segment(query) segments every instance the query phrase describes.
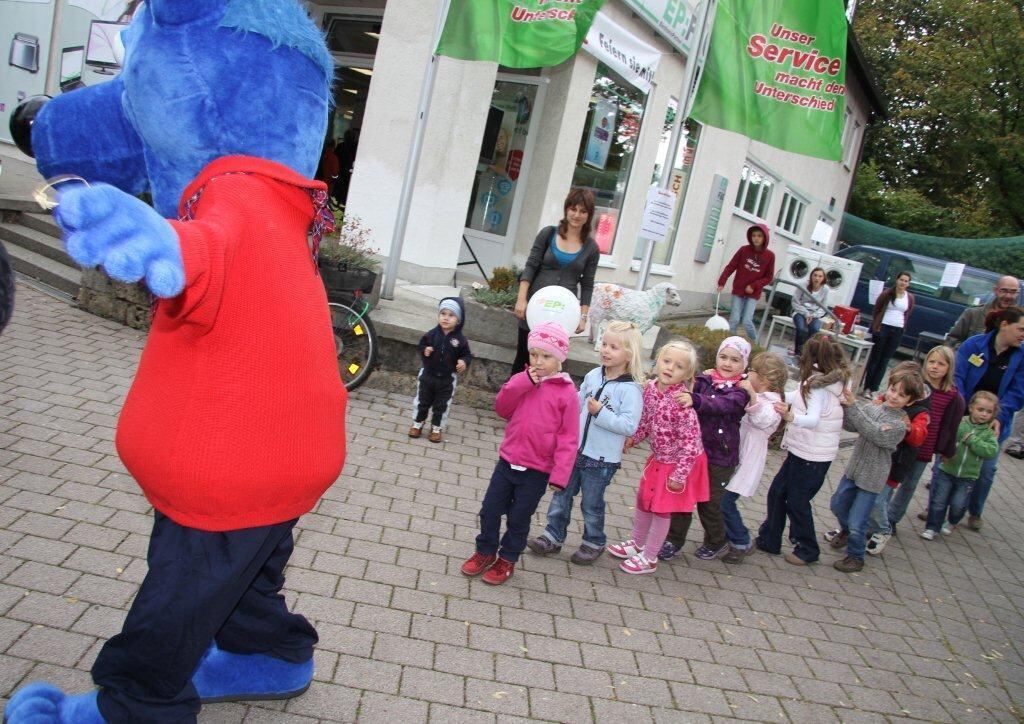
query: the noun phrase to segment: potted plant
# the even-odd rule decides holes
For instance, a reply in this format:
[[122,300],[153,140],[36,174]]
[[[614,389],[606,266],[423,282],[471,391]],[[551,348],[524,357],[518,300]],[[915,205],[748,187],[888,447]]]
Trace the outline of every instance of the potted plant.
[[476,282],[470,287],[464,287],[462,293],[463,301],[467,308],[466,321],[463,332],[471,339],[505,347],[514,346],[517,336],[518,320],[512,312],[518,295],[519,269],[514,265],[510,267],[494,267],[487,285]]
[[358,217],[352,214],[345,215],[342,210],[335,210],[335,231],[322,238],[319,253],[319,268],[329,301],[339,297],[339,301],[350,300],[353,292],[359,291],[365,295],[373,307],[379,299],[381,277],[378,273],[379,265],[370,230],[363,225]]

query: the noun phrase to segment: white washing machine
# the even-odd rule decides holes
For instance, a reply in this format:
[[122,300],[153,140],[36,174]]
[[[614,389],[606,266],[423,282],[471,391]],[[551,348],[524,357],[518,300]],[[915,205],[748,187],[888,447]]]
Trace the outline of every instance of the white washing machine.
[[776,294],[777,301],[780,295],[791,299],[795,291],[794,286],[806,287],[810,272],[817,267],[824,268],[826,275],[826,282],[830,289],[828,300],[829,306],[849,306],[853,298],[862,267],[862,263],[828,254],[795,244],[789,244],[780,271],[778,288]]

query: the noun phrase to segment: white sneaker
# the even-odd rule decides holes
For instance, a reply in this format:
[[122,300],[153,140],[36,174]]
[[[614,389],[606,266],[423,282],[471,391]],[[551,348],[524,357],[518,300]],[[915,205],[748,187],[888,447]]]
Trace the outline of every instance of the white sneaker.
[[942,524],[941,531],[942,535],[948,536],[955,532],[957,526],[951,525],[947,522]]
[[623,561],[620,565],[620,569],[629,574],[647,574],[655,572],[657,568],[657,558],[653,561],[649,561],[641,552]]
[[936,531],[929,529],[925,529],[919,536],[924,539],[929,541],[934,540],[936,536]]
[[842,532],[840,528],[836,528],[825,532],[823,536],[825,541],[830,543]]
[[641,554],[633,538],[620,543],[609,545],[606,550],[611,556],[622,559],[628,559]]
[[880,555],[883,551],[888,541],[891,537],[891,534],[884,534],[879,532],[872,535],[867,545],[867,553],[874,555]]

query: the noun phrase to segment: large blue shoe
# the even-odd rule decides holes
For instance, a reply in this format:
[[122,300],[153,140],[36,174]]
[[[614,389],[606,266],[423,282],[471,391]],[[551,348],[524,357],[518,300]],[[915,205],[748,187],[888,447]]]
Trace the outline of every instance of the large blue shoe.
[[53,685],[39,682],[28,685],[14,694],[5,708],[4,719],[9,724],[106,724],[97,707],[97,691],[81,695],[67,695]]
[[261,700],[279,700],[295,697],[305,692],[312,681],[314,668],[313,659],[300,663],[291,663],[263,654],[237,654],[221,650],[214,644],[210,645],[191,680],[203,703]]

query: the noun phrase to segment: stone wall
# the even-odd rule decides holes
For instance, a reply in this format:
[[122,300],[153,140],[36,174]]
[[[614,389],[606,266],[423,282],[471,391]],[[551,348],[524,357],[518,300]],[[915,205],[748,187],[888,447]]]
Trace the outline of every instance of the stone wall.
[[142,284],[128,284],[111,280],[103,271],[94,268],[82,270],[82,282],[77,299],[79,306],[89,312],[140,330],[148,330],[151,319],[152,296]]

